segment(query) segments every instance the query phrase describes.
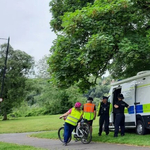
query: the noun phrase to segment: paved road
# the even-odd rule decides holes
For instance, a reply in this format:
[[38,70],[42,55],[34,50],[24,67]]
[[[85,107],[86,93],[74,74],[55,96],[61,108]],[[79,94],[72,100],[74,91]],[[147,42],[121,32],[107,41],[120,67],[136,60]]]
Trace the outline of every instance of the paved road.
[[32,133],[13,133],[11,134],[0,134],[0,141],[4,142],[20,144],[21,145],[29,145],[31,146],[45,148],[49,150],[99,150],[97,149],[104,150],[150,150],[150,147],[140,147],[124,145],[114,144],[98,143],[92,142],[89,144],[82,144],[81,142],[77,142],[77,143],[73,141],[72,142],[67,145],[69,146],[63,146],[63,144],[58,140],[41,139],[37,138],[30,137],[28,136]]

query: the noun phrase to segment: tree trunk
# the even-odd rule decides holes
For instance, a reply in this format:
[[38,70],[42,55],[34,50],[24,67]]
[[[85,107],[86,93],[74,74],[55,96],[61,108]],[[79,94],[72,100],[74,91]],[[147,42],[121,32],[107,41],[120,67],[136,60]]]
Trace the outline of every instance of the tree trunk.
[[7,113],[5,112],[3,116],[3,120],[7,120]]

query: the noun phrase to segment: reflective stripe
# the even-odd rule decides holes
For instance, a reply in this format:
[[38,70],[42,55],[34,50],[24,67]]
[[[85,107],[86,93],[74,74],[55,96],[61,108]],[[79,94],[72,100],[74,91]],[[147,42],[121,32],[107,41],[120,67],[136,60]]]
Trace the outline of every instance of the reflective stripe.
[[100,112],[101,101],[98,106],[97,116],[101,115],[98,113],[100,113],[99,110]]
[[125,115],[126,114],[128,114],[128,109],[126,107],[124,110]]
[[92,114],[94,113],[84,112],[86,114]]
[[70,115],[68,116],[78,121],[78,120],[79,119],[74,117]]
[[124,111],[125,114],[134,114],[135,110],[134,112],[134,106],[130,106],[129,108],[125,108]]
[[150,112],[150,104],[145,104],[141,105],[136,105],[136,113],[145,113]]
[[71,123],[75,124],[77,123],[67,118],[66,121],[73,122]]
[[143,104],[143,112],[145,113],[150,112],[150,104]]
[[111,103],[110,102],[109,110],[109,114],[110,116],[113,109],[113,107]]
[[[140,88],[148,86],[150,86],[150,82],[149,84],[139,85],[135,88]],[[131,87],[127,89],[123,89],[122,93],[123,92],[125,92],[133,89],[136,87]]]
[[143,113],[143,106],[141,105],[136,105],[136,113]]
[[137,86],[137,88],[148,86],[150,86],[150,82],[149,84],[146,84]]
[[[136,105],[136,112],[136,113],[140,114],[138,113],[150,113],[150,104],[145,104],[141,105]],[[127,109],[128,108],[125,108],[124,113],[127,114],[134,114],[135,112],[134,107],[135,109],[135,106],[131,105],[133,106],[131,106]]]

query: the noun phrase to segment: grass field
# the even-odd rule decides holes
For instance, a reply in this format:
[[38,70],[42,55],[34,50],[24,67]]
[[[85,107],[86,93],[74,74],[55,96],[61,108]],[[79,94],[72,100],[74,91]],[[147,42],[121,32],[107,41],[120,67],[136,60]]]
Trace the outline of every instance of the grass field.
[[17,133],[26,132],[39,131],[54,130],[59,128],[62,123],[62,120],[58,119],[59,117],[59,115],[48,115],[44,116],[28,117],[24,117],[13,119],[12,119],[5,121],[0,121],[0,133]]
[[[0,133],[19,133],[24,132],[43,131],[48,131],[30,135],[33,137],[43,138],[52,139],[58,139],[57,130],[63,125],[64,121],[60,119],[59,120],[59,115],[49,115],[45,116],[30,117],[24,118],[19,118],[6,121],[0,121]],[[99,142],[110,143],[128,144],[130,145],[149,146],[150,146],[150,141],[149,143],[150,135],[150,134],[141,136],[136,134],[137,133],[129,133],[129,132],[123,137],[119,136],[118,138],[114,138],[113,136],[113,132],[110,132],[110,133],[107,137],[104,132],[100,138],[98,135],[98,118],[94,121],[93,128],[93,141]]]
[[40,148],[36,148],[29,146],[21,146],[16,144],[12,144],[8,143],[0,142],[0,150],[17,150],[15,149],[22,150],[47,150],[45,149]]

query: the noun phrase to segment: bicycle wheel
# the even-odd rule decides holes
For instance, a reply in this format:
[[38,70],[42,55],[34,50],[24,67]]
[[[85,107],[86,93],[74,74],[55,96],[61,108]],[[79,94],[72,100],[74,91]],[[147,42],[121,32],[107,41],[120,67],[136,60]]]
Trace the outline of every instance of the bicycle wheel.
[[[63,143],[64,143],[64,127],[60,127],[62,128],[59,128],[58,133],[59,140]],[[72,137],[69,138],[67,143],[69,143],[70,142]]]
[[83,144],[87,144],[91,142],[92,138],[92,133],[90,132],[90,128],[88,124],[86,123],[85,122],[82,126],[82,131],[84,135],[85,136],[81,137],[81,141]]

